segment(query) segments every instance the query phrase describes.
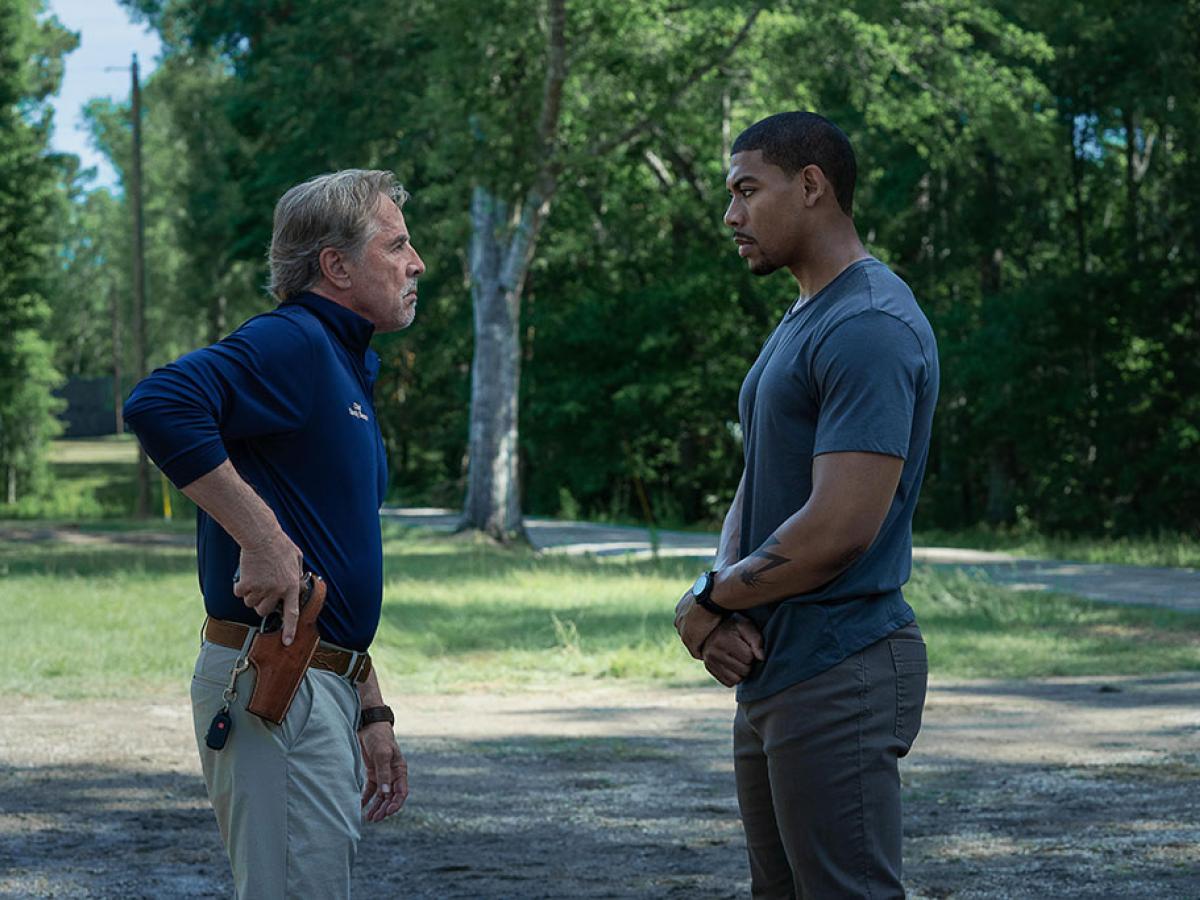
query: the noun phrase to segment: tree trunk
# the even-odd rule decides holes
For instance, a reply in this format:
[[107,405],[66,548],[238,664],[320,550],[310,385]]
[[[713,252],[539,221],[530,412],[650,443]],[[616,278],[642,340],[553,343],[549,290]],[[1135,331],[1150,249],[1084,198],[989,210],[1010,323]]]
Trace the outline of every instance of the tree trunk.
[[523,536],[518,475],[518,409],[520,374],[519,317],[520,293],[503,284],[503,232],[507,217],[506,205],[492,196],[488,190],[477,185],[472,200],[472,233],[470,259],[475,334],[471,384],[468,480],[461,527],[479,529],[505,542]]
[[[467,487],[460,529],[477,528],[505,542],[524,536],[520,500],[518,422],[520,374],[520,304],[525,281],[536,247],[538,235],[556,193],[563,162],[557,148],[563,88],[567,73],[565,0],[546,0],[547,28],[545,80],[535,148],[531,158],[537,161],[537,170],[520,201],[511,205],[482,183],[474,187],[471,206],[472,229],[470,263],[475,335],[472,374]],[[663,104],[668,108],[685,90],[732,53],[749,32],[762,7],[755,8],[724,53],[701,63]],[[592,155],[601,155],[640,134],[663,110],[655,109],[642,121],[608,143],[593,149]]]
[[1066,122],[1071,156],[1070,165],[1071,185],[1074,202],[1074,216],[1077,262],[1080,275],[1086,275],[1089,271],[1085,200],[1083,186],[1083,162],[1080,149],[1077,145],[1077,116],[1071,115]]
[[1138,157],[1136,145],[1137,125],[1132,109],[1127,106],[1122,109],[1122,121],[1125,132],[1125,159],[1126,217],[1127,249],[1131,275],[1136,275],[1136,270],[1141,261],[1140,242],[1138,182]]
[[556,147],[563,89],[566,76],[565,0],[547,0],[547,62],[536,149],[538,171],[520,206],[510,214],[509,205],[481,184],[474,187],[471,206],[472,228],[470,263],[475,336],[472,372],[467,488],[460,529],[475,528],[505,542],[524,538],[520,502],[518,417],[521,355],[519,334],[521,294],[536,247],[538,233],[555,194],[560,167]]
[[227,299],[223,290],[213,297],[208,309],[208,343],[215,343],[225,336],[227,328]]
[[[132,84],[132,102],[133,157],[130,173],[130,189],[133,212],[133,273],[134,369],[138,382],[147,376],[147,356],[145,318],[145,304],[144,219],[142,193],[142,150],[140,84],[136,53],[133,58],[131,70]],[[138,444],[136,515],[139,519],[150,516],[150,464],[144,448]]]

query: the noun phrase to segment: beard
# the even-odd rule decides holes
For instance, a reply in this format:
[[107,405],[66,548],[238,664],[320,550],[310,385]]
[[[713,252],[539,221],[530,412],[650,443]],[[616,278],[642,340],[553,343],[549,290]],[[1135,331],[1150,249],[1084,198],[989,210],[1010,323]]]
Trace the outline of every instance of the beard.
[[407,288],[405,292],[401,297],[394,321],[394,326],[391,330],[401,330],[409,327],[415,321],[417,302],[415,298],[411,301],[407,300]]
[[417,302],[416,297],[411,301],[407,300],[408,295],[417,291],[418,287],[416,279],[405,284],[401,292],[397,314],[396,331],[409,327],[415,319]]
[[749,263],[749,269],[750,273],[756,276],[765,276],[771,274],[779,269],[780,265],[773,260],[764,252],[760,249],[759,255]]
[[415,300],[410,304],[406,304],[399,314],[399,321],[397,330],[403,329],[409,327],[415,319],[416,313],[416,302]]

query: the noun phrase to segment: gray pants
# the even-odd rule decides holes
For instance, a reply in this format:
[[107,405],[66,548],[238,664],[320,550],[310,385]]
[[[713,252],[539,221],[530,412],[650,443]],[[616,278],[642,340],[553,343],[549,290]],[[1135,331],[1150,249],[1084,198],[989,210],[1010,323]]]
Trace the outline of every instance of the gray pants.
[[213,717],[223,704],[222,695],[240,651],[204,641],[197,661],[191,689],[195,731],[206,785],[232,869],[236,896],[245,900],[271,900],[281,898],[349,898],[351,871],[361,830],[361,793],[366,780],[356,733],[359,710],[358,690],[347,680],[331,672],[309,669],[282,726],[275,726],[244,710],[256,680],[253,668],[238,676],[236,701],[231,705],[232,727],[226,746],[220,751],[209,750],[204,740]]
[[901,807],[898,759],[907,753],[920,728],[928,671],[926,649],[915,623],[897,631],[824,672],[769,697],[739,705],[734,724],[734,752],[739,804],[746,834],[754,898],[889,898],[905,896],[901,876]]

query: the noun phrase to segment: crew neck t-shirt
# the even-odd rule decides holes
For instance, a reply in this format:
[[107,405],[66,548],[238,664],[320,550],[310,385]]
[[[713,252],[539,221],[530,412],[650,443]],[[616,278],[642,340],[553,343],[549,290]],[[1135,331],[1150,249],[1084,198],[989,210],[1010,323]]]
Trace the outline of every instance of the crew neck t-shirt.
[[745,473],[739,558],[744,558],[762,545],[780,525],[804,506],[812,491],[812,462],[820,453],[871,452],[904,459],[900,482],[881,529],[869,549],[841,574],[817,589],[744,611],[762,629],[766,657],[738,687],[738,700],[748,702],[765,697],[816,675],[916,619],[901,590],[912,570],[912,520],[928,454],[931,426],[939,388],[938,350],[932,329],[907,285],[877,259],[867,258],[853,263],[808,301],[788,311],[765,344],[740,388],[739,411],[744,440]]

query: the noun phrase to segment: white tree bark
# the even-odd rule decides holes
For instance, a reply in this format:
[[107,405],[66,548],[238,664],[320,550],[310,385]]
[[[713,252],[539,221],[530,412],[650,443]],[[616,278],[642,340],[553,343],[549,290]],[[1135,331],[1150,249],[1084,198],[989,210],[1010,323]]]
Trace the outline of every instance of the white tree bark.
[[[470,271],[475,334],[472,370],[467,485],[460,529],[479,529],[503,541],[524,538],[520,501],[518,416],[521,350],[519,332],[521,296],[541,228],[557,190],[562,164],[557,148],[563,88],[566,79],[565,0],[546,0],[547,24],[546,75],[534,158],[538,161],[538,169],[522,201],[513,209],[486,186],[475,185],[471,205]],[[600,156],[636,137],[696,82],[729,56],[747,36],[763,7],[756,4],[732,42],[711,60],[700,62],[662,102],[626,131],[591,152]]]
[[520,294],[505,284],[506,254],[502,243],[507,217],[506,205],[492,196],[483,186],[475,187],[471,205],[472,227],[470,263],[475,336],[471,383],[468,481],[461,526],[482,530],[504,541],[522,535],[518,469],[518,404],[520,375],[519,312]]
[[536,246],[537,236],[557,189],[558,167],[555,148],[566,68],[565,27],[565,0],[547,0],[548,23],[546,75],[538,133],[538,172],[520,207],[510,212],[506,203],[483,185],[476,185],[472,195],[470,265],[475,334],[472,370],[467,489],[460,528],[477,528],[505,542],[524,537],[520,502],[518,417],[521,351],[519,333],[521,295]]

